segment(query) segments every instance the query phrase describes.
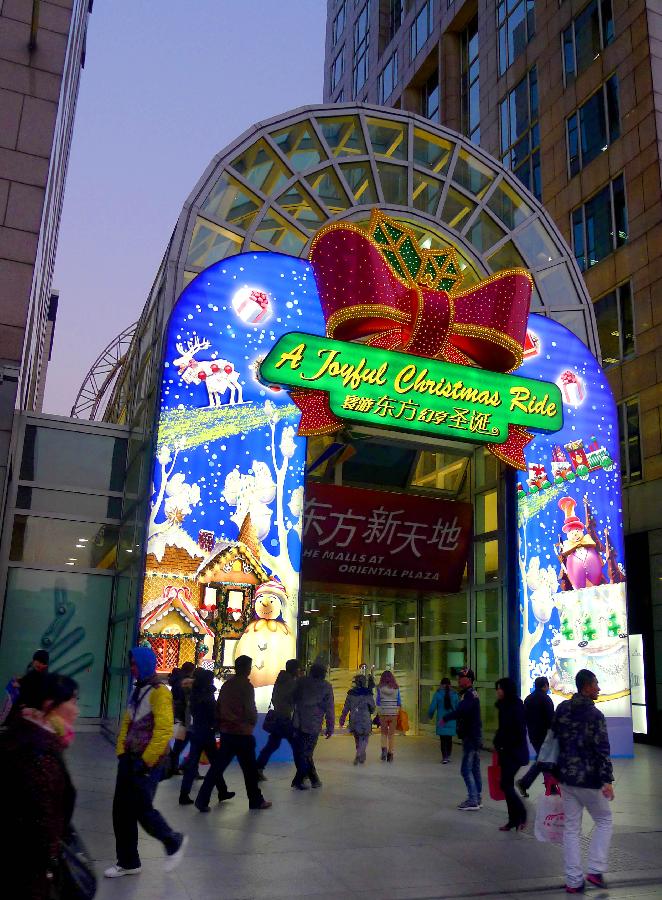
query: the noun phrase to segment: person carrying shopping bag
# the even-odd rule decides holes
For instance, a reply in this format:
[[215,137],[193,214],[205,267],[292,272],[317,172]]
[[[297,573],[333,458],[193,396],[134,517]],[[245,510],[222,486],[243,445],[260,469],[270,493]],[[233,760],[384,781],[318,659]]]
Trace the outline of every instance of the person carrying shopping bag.
[[349,729],[355,738],[356,753],[354,761],[354,765],[365,763],[368,743],[372,728],[372,717],[376,708],[372,691],[367,687],[365,675],[359,674],[354,677],[353,685],[348,692],[338,724],[343,727],[346,719],[349,714]]
[[457,734],[456,720],[440,722],[445,713],[455,712],[459,702],[459,696],[456,691],[451,688],[450,678],[444,677],[441,681],[438,689],[432,697],[428,711],[428,718],[434,718],[436,725],[436,733],[439,737],[442,757],[441,764],[449,764],[452,752],[452,738]]
[[614,797],[613,783],[614,779],[606,721],[602,712],[595,705],[600,689],[596,675],[588,669],[581,669],[575,677],[577,693],[557,707],[551,729],[558,742],[558,757],[556,774],[560,783],[565,821],[563,843],[567,893],[584,893],[585,884],[580,845],[583,810],[587,809],[594,822],[594,827],[588,851],[586,881],[597,887],[606,888],[604,874],[607,869],[613,824],[610,803]]
[[523,830],[527,820],[526,808],[515,790],[515,777],[519,769],[528,763],[529,758],[525,717],[523,702],[518,695],[517,687],[513,679],[505,677],[498,680],[495,685],[497,697],[496,706],[498,713],[498,728],[493,741],[494,746],[497,752],[501,771],[500,786],[506,800],[508,811],[508,821],[498,829],[502,831]]
[[380,721],[381,737],[381,761],[392,762],[394,757],[394,741],[398,717],[401,706],[401,697],[399,687],[394,675],[391,671],[385,670],[382,674],[377,689],[376,702]]

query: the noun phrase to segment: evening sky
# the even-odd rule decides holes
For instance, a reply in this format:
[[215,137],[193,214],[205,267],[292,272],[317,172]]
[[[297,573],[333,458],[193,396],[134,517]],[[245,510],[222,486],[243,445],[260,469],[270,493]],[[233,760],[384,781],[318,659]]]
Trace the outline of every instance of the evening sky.
[[97,355],[113,337],[138,318],[184,202],[213,156],[254,123],[305,104],[322,102],[325,8],[323,0],[120,0],[97,0],[89,21],[86,62],[82,75],[53,285],[60,293],[54,348],[48,375],[44,412],[68,415],[82,380]]

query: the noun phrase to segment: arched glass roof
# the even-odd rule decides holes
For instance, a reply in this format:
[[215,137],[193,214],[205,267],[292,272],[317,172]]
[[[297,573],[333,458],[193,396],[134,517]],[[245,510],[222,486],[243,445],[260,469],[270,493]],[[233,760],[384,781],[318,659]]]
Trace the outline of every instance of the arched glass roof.
[[[423,246],[455,245],[464,271],[463,289],[499,270],[520,265],[531,272],[535,284],[531,310],[550,316],[577,334],[597,356],[599,347],[591,302],[575,261],[550,216],[510,171],[463,137],[411,113],[367,105],[347,104],[301,108],[255,126],[213,159],[185,205],[142,318],[146,318],[155,302],[161,307],[156,318],[162,325],[183,288],[202,270],[221,259],[248,250],[273,250],[306,257],[314,232],[331,220],[367,221],[374,206],[415,227]],[[111,417],[119,415],[120,398],[115,396],[109,405]],[[134,343],[140,343],[140,322]]]

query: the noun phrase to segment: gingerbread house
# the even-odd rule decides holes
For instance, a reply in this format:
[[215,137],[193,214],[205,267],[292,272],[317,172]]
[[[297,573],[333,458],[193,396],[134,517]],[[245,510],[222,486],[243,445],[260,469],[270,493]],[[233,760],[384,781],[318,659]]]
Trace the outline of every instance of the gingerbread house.
[[191,590],[187,588],[169,586],[164,589],[164,596],[156,598],[143,605],[141,624],[141,639],[149,642],[157,657],[157,671],[168,672],[188,661],[198,665],[204,662],[205,658],[211,659],[214,640],[214,633],[191,602]]
[[197,582],[202,592],[201,599],[202,608],[212,614],[215,622],[216,637],[213,656],[217,670],[233,665],[235,644],[244,631],[254,612],[254,595],[257,586],[268,581],[270,576],[260,562],[260,543],[248,513],[243,521],[237,541],[231,542],[220,540],[215,542],[210,552],[200,564],[196,573]]
[[[209,630],[200,613],[201,588],[196,581],[197,568],[207,552],[204,544],[207,540],[201,532],[202,544],[195,541],[182,527],[180,518],[175,514],[164,523],[155,527],[148,539],[140,627],[140,638],[149,641],[157,655],[159,671],[167,672],[189,660],[196,663],[205,655],[195,648],[207,647],[210,656],[213,643],[213,633],[205,634],[205,629]],[[186,620],[196,618],[195,626]],[[178,604],[173,604],[174,598],[179,598]]]

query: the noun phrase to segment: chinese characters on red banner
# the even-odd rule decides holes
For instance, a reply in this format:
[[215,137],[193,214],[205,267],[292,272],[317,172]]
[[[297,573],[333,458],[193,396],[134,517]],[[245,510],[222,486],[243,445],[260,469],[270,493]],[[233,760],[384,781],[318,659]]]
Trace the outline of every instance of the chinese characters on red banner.
[[445,500],[313,483],[307,485],[303,535],[303,574],[309,580],[380,585],[418,587],[445,592],[453,592],[459,589],[471,542],[472,509],[470,504]]

